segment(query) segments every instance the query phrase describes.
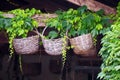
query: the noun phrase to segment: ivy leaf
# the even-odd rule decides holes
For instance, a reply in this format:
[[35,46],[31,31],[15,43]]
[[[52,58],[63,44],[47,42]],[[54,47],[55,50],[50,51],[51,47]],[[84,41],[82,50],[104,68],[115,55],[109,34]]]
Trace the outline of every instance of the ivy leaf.
[[87,5],[86,7],[85,5],[77,9],[81,15],[82,14],[87,10]]
[[120,65],[116,66],[115,67],[116,71],[120,70]]
[[63,20],[65,21],[62,21],[62,25],[63,27],[67,27],[67,21]]
[[70,30],[72,26],[71,24],[68,24],[66,30]]
[[103,26],[101,24],[97,24],[96,27],[97,30],[99,30],[103,29]]
[[57,10],[55,13],[59,15],[63,13],[62,12],[61,10]]
[[3,26],[3,20],[4,19],[0,18],[0,27],[2,30]]
[[102,16],[104,14],[104,10],[102,9],[101,9],[95,13],[99,14],[98,15]]
[[73,29],[72,28],[68,34],[70,37],[70,35],[75,36],[76,35],[76,31]]
[[26,26],[26,27],[30,27],[32,25],[28,22],[25,22]]
[[20,30],[18,30],[18,35],[20,36],[24,34],[24,30],[22,29]]
[[96,37],[94,36],[98,35],[98,30],[94,29],[91,31],[93,37]]
[[97,77],[98,78],[102,79],[105,75],[106,77],[106,74],[102,72],[100,72]]
[[58,33],[55,31],[50,31],[48,35],[48,36],[50,39],[54,39],[54,38],[58,37]]
[[64,22],[63,20],[62,25],[65,30],[69,30],[72,26],[69,22],[65,21]]
[[5,20],[4,21],[5,26],[4,24],[5,27],[10,27],[11,25],[11,19],[7,19]]

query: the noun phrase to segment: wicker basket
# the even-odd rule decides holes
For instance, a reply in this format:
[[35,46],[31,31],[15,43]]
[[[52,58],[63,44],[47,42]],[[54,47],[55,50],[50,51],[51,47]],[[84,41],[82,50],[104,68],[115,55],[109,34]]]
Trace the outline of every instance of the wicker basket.
[[71,45],[75,48],[73,49],[76,55],[77,54],[78,54],[82,56],[94,56],[96,53],[96,48],[94,46],[91,34],[85,34],[87,35],[83,35],[70,39],[70,41]]
[[[45,39],[44,36],[44,32],[46,31],[47,27],[47,26],[43,29],[42,34],[39,34],[41,37],[44,48],[46,53],[48,53],[50,55],[58,55],[62,54],[62,50],[66,50],[66,47],[68,43],[67,42],[69,40],[66,39],[66,44],[64,43],[63,38],[53,39]],[[64,45],[64,46],[63,47],[63,45]]]
[[33,36],[29,37],[20,39],[15,39],[13,40],[13,44],[14,48],[18,55],[19,54],[33,54],[39,50],[39,36]]
[[[58,38],[60,39],[42,39],[43,45],[45,49],[46,53],[48,53],[50,55],[58,55],[62,54],[62,50],[67,48],[64,47],[63,49],[63,43],[64,45],[62,38]],[[66,45],[67,47],[67,44]]]

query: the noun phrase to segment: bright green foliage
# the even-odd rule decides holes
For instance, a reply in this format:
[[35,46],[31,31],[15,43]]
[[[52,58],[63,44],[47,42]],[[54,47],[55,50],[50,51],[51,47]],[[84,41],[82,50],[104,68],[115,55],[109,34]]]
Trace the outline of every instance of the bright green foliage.
[[62,47],[62,56],[63,66],[63,68],[66,60],[66,55],[67,51],[66,50],[65,51],[67,42],[66,39],[67,41],[67,36],[64,36],[62,39],[63,42]]
[[102,65],[101,66],[101,70],[103,70],[99,73],[98,77],[101,79],[106,80],[120,80],[120,2],[117,8],[118,9],[117,12],[116,18],[113,19],[115,19],[115,23],[111,26],[112,28],[112,30],[106,33],[107,34],[103,37],[102,42],[102,47],[99,53],[102,57],[103,61]]
[[99,77],[104,79],[105,80],[119,80],[120,78],[120,32],[119,34],[120,30],[120,24],[115,24],[111,27],[113,27],[112,31],[107,32],[106,35],[102,40],[102,44],[103,44],[101,49],[100,51],[100,55],[101,55],[103,59],[103,63],[101,67],[102,70],[100,74],[99,73]]
[[76,9],[72,9],[72,8],[66,11],[57,11],[58,17],[50,19],[49,21],[48,19],[47,25],[54,28],[58,30],[58,32],[60,35],[61,36],[65,34],[66,34],[66,30],[68,34],[67,36],[69,37],[73,37],[78,36],[83,34],[92,33],[93,36],[97,36],[99,34],[105,34],[103,33],[110,30],[110,25],[111,25],[109,21],[110,21],[110,18],[104,15],[103,11],[101,10],[97,12],[92,12],[86,9],[88,8],[85,6],[83,6],[79,8],[75,10]]
[[0,28],[4,29],[4,31],[5,29],[8,35],[9,41],[10,46],[9,44],[10,52],[11,56],[13,53],[13,44],[12,46],[13,42],[13,39],[19,37],[24,38],[22,37],[27,37],[28,32],[33,30],[34,28],[38,27],[38,23],[33,19],[32,20],[32,16],[36,14],[41,13],[40,11],[33,8],[34,9],[29,10],[31,9],[24,9],[26,10],[18,9],[17,9],[7,12],[8,14],[12,14],[15,16],[12,18],[7,18],[2,16],[3,13],[4,15],[4,12],[1,12],[0,19],[0,23],[3,23],[1,24],[0,24]]
[[[83,34],[92,33],[93,37],[95,37],[100,34],[103,34],[104,36],[104,33],[110,30],[110,25],[111,25],[109,21],[110,21],[110,18],[107,16],[105,16],[102,10],[96,12],[92,12],[88,10],[86,6],[83,6],[77,9],[73,9],[71,8],[66,11],[57,11],[56,13],[58,16],[54,18],[48,20],[47,22],[47,26],[51,28],[54,28],[55,29],[54,34],[55,32],[55,35],[51,34],[51,33],[50,31],[48,36],[47,36],[49,39],[54,38],[66,36],[70,38],[82,35]],[[66,56],[65,52],[66,54],[66,50],[63,50],[63,56],[64,60]],[[53,34],[53,31],[52,32]]]
[[49,35],[48,36],[52,38],[50,39],[53,39],[57,37],[58,35],[58,33],[54,31],[50,31]]

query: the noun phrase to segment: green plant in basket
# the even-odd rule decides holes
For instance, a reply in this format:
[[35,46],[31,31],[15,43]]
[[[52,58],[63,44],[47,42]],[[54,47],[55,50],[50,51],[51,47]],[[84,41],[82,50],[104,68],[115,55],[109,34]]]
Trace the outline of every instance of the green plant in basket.
[[[87,10],[87,7],[85,6],[83,6],[77,9],[76,10],[71,8],[71,9],[66,10],[68,11],[57,11],[57,15],[59,15],[55,18],[49,19],[47,25],[57,30],[57,32],[55,31],[51,31],[48,36],[49,37],[54,38],[58,37],[58,35],[62,37],[67,33],[67,38],[70,37],[68,38],[73,38],[77,36],[82,36],[80,35],[91,33],[93,37],[96,38],[96,36],[100,34],[105,34],[103,33],[110,30],[109,25],[110,27],[110,21],[109,23],[110,18],[104,15],[102,11],[102,10],[95,12],[94,12]],[[70,46],[73,47],[75,46]],[[93,39],[95,40],[97,39]]]
[[42,13],[40,11],[33,8],[34,9],[27,9],[23,10],[21,9],[17,9],[7,12],[7,13],[15,15],[13,16],[15,17],[11,18],[11,22],[9,26],[7,27],[5,27],[5,29],[8,35],[9,41],[10,55],[14,54],[13,53],[13,39],[18,38],[22,38],[27,37],[28,32],[33,30],[33,29],[38,27],[38,23],[33,19],[32,20],[32,16],[38,13]]
[[[89,11],[86,6],[81,6],[83,7],[78,8],[76,11],[77,14],[73,14],[72,16],[76,17],[72,19],[74,20],[71,20],[72,24],[71,22],[73,30],[71,32],[70,30],[70,36],[72,37],[79,36],[83,34],[91,33],[93,37],[97,36],[99,34],[105,34],[103,33],[107,31],[108,29],[108,32],[110,28],[109,28],[111,24],[110,24],[109,20],[110,22],[110,18],[107,16],[105,16],[103,10],[100,10],[96,12]],[[72,34],[71,33],[74,33],[74,35]],[[74,9],[73,12],[75,11]]]
[[[71,36],[76,38],[73,38],[70,40],[72,45],[77,46],[81,47],[82,48],[78,48],[76,47],[74,50],[74,52],[77,54],[81,54],[85,56],[90,56],[88,55],[92,56],[96,55],[96,51],[94,46],[96,45],[96,37],[100,34],[104,35],[104,33],[110,30],[110,25],[111,25],[110,21],[110,17],[104,15],[104,12],[101,10],[100,10],[96,12],[93,12],[86,9],[88,8],[84,6],[82,7],[77,9],[78,13],[77,15],[79,18],[78,24],[79,24],[76,28],[72,27],[74,28],[73,31],[74,33],[75,31],[75,35]],[[92,44],[92,37],[94,41],[93,42]],[[81,42],[77,44],[79,45],[76,45],[78,41],[79,42]],[[83,45],[81,44],[82,42],[83,44]],[[89,54],[92,53],[94,54]],[[90,36],[91,34],[91,38]],[[79,37],[76,37],[77,36]]]
[[[71,8],[66,11],[57,11],[58,17],[50,20],[49,23],[49,25],[55,26],[55,28],[59,31],[61,31],[60,34],[61,35],[66,33],[67,30],[69,32],[67,33],[69,38],[76,37],[74,36],[79,36],[83,34],[92,33],[93,36],[97,36],[99,34],[104,34],[104,32],[109,31],[110,28],[108,27],[111,25],[109,21],[110,21],[110,18],[107,16],[105,16],[103,11],[101,10],[100,10],[96,12],[92,12],[88,10],[86,6],[83,6],[77,9],[76,10]],[[57,31],[56,33],[56,37],[58,33],[59,34]]]
[[66,53],[67,45],[67,38],[68,28],[67,30],[66,26],[63,25],[67,23],[66,22],[62,20],[65,15],[60,15],[64,13],[65,12],[59,11],[59,15],[57,12],[57,17],[53,18],[47,20],[46,23],[48,27],[48,28],[52,28],[52,29],[46,37],[46,38],[54,40],[57,39],[55,40],[60,39],[61,45],[61,49],[60,53],[62,54],[63,64],[65,63],[66,59],[66,55],[67,51]]
[[[17,9],[7,12],[0,12],[0,31],[2,30],[6,31],[8,38],[9,42],[10,56],[11,58],[14,52],[13,45],[13,40],[16,38],[23,38],[27,37],[28,32],[33,30],[33,29],[38,27],[38,23],[33,19],[32,20],[32,16],[36,14],[41,13],[40,11],[33,8],[34,9],[27,9],[23,10],[21,9]],[[22,72],[21,61],[20,59],[20,61],[20,68]],[[21,57],[18,58],[21,59]]]

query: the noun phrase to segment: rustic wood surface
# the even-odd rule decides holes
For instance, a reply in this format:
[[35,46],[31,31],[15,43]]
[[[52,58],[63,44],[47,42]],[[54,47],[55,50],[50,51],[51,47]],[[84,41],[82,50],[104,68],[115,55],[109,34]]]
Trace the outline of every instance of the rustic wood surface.
[[97,11],[101,9],[103,9],[105,12],[105,14],[115,14],[116,12],[117,11],[113,8],[108,6],[96,1],[92,0],[66,0],[77,5],[81,6],[86,5],[88,8],[89,9],[93,11]]

